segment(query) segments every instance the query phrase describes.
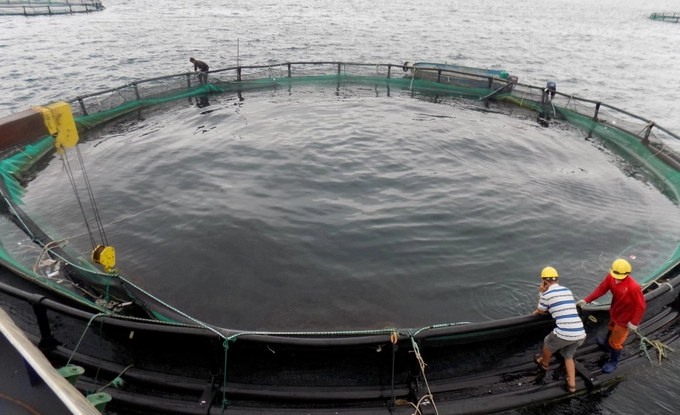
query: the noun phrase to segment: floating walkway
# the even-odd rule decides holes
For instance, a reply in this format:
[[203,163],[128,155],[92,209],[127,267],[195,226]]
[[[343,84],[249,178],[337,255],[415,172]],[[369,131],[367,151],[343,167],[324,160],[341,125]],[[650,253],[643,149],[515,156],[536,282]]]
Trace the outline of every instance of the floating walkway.
[[650,15],[650,19],[657,20],[666,21],[676,23],[680,23],[680,13],[653,13]]
[[0,0],[0,15],[22,15],[26,16],[39,15],[49,15],[66,14],[83,13],[103,10],[104,8],[100,0],[60,0],[62,1],[40,0],[35,1],[27,0]]

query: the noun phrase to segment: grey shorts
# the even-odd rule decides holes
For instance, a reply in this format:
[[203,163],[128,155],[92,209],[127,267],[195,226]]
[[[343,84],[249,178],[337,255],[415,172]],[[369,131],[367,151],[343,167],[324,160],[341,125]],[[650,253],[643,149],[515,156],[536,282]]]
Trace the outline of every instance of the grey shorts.
[[558,337],[552,332],[545,337],[544,342],[545,347],[552,353],[559,351],[563,358],[568,359],[572,359],[576,349],[584,343],[585,339],[586,338],[574,341],[565,340]]

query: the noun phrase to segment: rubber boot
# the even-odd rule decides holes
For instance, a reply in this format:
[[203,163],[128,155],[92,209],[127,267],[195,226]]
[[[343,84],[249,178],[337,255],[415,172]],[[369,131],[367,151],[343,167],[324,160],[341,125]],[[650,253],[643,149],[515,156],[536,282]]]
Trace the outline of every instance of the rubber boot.
[[602,368],[603,373],[611,373],[617,368],[619,361],[620,356],[621,354],[621,350],[612,350],[609,362],[605,364]]
[[611,335],[612,331],[608,331],[606,338],[596,337],[596,341],[598,345],[606,351],[610,353],[611,353],[613,349],[611,347],[609,343],[609,339]]

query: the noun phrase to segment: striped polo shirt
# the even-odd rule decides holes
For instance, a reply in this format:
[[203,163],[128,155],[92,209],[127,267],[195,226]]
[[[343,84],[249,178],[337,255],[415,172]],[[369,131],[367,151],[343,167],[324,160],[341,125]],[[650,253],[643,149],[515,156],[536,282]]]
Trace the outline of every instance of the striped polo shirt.
[[540,296],[539,300],[538,309],[542,311],[548,311],[555,320],[557,326],[554,330],[555,335],[560,338],[565,340],[572,341],[583,339],[586,335],[583,324],[577,312],[575,302],[572,293],[569,289],[558,284],[553,284]]

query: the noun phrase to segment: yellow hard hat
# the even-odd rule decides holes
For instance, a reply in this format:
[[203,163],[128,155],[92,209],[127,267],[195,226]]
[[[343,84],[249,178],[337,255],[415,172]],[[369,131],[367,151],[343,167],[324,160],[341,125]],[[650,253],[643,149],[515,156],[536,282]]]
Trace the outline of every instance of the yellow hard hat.
[[541,275],[541,279],[546,279],[559,278],[558,274],[555,268],[551,267],[546,267],[542,270]]
[[611,269],[611,275],[616,279],[623,279],[627,277],[632,271],[632,267],[628,261],[624,259],[618,259],[613,262]]

